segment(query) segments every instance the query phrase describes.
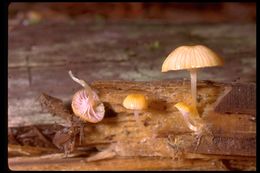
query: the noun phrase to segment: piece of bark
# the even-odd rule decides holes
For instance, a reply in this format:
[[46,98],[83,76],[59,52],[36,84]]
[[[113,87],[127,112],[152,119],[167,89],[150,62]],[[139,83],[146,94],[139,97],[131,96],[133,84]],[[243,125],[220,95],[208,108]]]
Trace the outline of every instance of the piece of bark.
[[[19,127],[14,127],[8,128],[8,144],[10,144],[17,145],[17,144],[30,146],[34,146],[48,148],[57,148],[52,144],[52,140],[56,132],[64,128],[63,126],[55,124],[51,124],[53,125],[38,125]],[[35,128],[39,129],[37,134],[35,131]],[[38,135],[39,132],[42,135]],[[44,136],[44,140],[43,138],[42,136]]]
[[256,85],[253,83],[234,83],[231,85],[231,89],[227,94],[226,92],[224,96],[221,100],[216,106],[215,109],[216,112],[225,113],[239,113],[253,115],[255,116],[256,112]]
[[[73,116],[73,112],[72,111],[68,105],[64,104],[64,102],[59,99],[53,97],[44,93],[42,93],[39,98],[39,101],[43,109],[46,109],[54,115],[54,116],[57,115],[62,118],[66,120],[68,122],[68,126],[70,126],[72,121],[77,117]],[[51,100],[52,100],[52,102],[48,101]]]
[[8,155],[9,157],[26,156],[38,156],[46,154],[54,153],[58,153],[59,151],[57,149],[53,148],[39,147],[38,145],[37,147],[27,146],[18,145],[8,144]]

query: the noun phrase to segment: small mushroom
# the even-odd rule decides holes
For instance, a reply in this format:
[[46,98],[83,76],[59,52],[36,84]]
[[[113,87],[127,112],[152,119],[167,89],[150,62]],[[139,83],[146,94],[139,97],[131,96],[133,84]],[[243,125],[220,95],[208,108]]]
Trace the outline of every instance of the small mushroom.
[[224,62],[222,58],[220,57],[210,49],[208,47],[201,45],[196,45],[192,46],[181,46],[172,51],[165,60],[162,66],[162,72],[167,72],[171,70],[180,70],[187,69],[190,73],[191,79],[191,83],[192,103],[193,105],[196,109],[197,101],[196,97],[197,95],[197,69],[200,68],[208,67],[217,66],[223,65]]
[[204,132],[205,132],[213,136],[212,132],[211,131],[208,127],[206,123],[198,114],[195,108],[191,106],[190,106],[183,102],[180,102],[174,105],[180,112],[186,124],[191,131],[193,131],[193,133],[195,136],[197,143],[196,141],[195,151],[196,151],[201,142],[201,138]]
[[130,94],[124,99],[123,104],[123,106],[127,109],[133,110],[134,112],[134,116],[139,125],[141,126],[143,125],[140,120],[139,113],[142,110],[146,109],[148,106],[147,100],[146,100],[144,95],[140,94]]
[[203,122],[201,118],[198,115],[195,109],[194,108],[189,106],[183,102],[180,102],[174,105],[180,112],[183,117],[183,118],[185,122],[189,128],[191,130],[195,132],[199,131],[201,127],[202,122]]
[[[72,109],[75,115],[85,122],[96,123],[100,122],[104,117],[105,113],[105,109],[104,105],[99,98],[99,97],[95,91],[91,89],[91,87],[83,80],[77,78],[73,75],[71,71],[69,71],[69,74],[72,79],[76,82],[83,86],[85,88],[80,90],[75,93],[72,99],[72,104],[71,102]],[[80,135],[80,144],[84,136],[84,126],[81,126]]]
[[74,114],[84,121],[87,122],[95,123],[99,122],[104,118],[105,110],[103,103],[100,100],[96,92],[93,90],[91,88],[84,80],[81,80],[77,78],[73,75],[71,71],[69,71],[69,74],[72,79],[76,82],[83,86],[84,88],[75,93],[72,99],[72,103],[71,104]]

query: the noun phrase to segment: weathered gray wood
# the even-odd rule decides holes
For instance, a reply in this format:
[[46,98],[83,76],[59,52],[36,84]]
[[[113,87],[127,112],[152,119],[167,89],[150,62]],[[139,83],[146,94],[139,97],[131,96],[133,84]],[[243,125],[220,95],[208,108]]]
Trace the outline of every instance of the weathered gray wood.
[[253,83],[243,83],[239,84],[234,84],[230,87],[232,87],[232,90],[231,91],[227,91],[227,93],[221,100],[221,102],[216,105],[215,111],[222,113],[241,113],[255,115],[256,113],[256,85]]
[[37,116],[32,109],[36,109],[39,113],[39,106],[35,105],[35,100],[41,92],[45,92],[55,96],[69,99],[73,92],[80,87],[70,79],[67,72],[70,68],[77,75],[90,82],[94,80],[109,80],[113,79],[124,80],[156,80],[178,78],[184,77],[189,79],[189,74],[185,71],[180,71],[165,73],[160,72],[162,63],[164,59],[172,49],[180,45],[193,42],[207,45],[221,55],[225,61],[225,65],[222,67],[204,69],[199,72],[198,80],[209,79],[231,81],[239,77],[245,81],[255,81],[256,43],[256,35],[255,24],[233,24],[201,25],[197,24],[187,25],[181,25],[162,23],[130,23],[125,22],[117,23],[92,23],[84,21],[78,21],[71,23],[52,21],[45,21],[36,25],[31,25],[27,26],[19,25],[10,31],[8,41],[8,50],[9,54],[8,61],[8,96],[9,100],[8,105],[9,125],[13,126],[18,123],[12,121],[12,117],[23,117],[23,124],[29,124],[31,119],[27,116]]

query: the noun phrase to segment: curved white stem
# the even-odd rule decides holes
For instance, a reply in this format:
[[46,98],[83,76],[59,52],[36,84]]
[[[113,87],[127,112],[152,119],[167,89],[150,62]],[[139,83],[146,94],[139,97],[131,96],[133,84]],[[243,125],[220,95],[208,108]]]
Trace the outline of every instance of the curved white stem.
[[94,105],[94,100],[93,91],[89,85],[83,80],[78,79],[78,78],[73,75],[71,70],[70,69],[69,74],[72,79],[73,80],[81,85],[85,88],[89,98],[89,102],[93,105]]
[[195,132],[198,131],[198,128],[191,123],[189,119],[189,115],[190,117],[189,113],[185,113],[181,112],[185,121],[187,125],[191,130]]
[[190,69],[189,72],[190,70],[191,84],[191,89],[192,99],[192,103],[195,109],[197,108],[197,98],[196,100],[197,94],[197,70],[195,69]]

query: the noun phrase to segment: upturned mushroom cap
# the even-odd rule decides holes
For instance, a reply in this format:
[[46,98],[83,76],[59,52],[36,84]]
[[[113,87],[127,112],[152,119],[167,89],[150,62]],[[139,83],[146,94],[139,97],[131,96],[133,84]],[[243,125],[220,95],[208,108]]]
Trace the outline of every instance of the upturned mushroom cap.
[[178,102],[178,103],[174,105],[177,109],[183,111],[187,113],[188,112],[192,112],[191,108],[183,102]]
[[148,105],[144,95],[140,94],[130,94],[124,99],[123,104],[123,106],[128,109],[135,110],[139,110],[146,109]]
[[174,105],[180,112],[185,113],[195,113],[195,111],[192,107],[188,105],[183,102],[178,102],[178,103]]
[[207,47],[202,45],[196,45],[194,46],[181,46],[172,51],[165,60],[162,66],[162,72],[166,72],[170,70],[180,70],[184,69],[201,68],[206,67],[223,65],[224,62],[222,58],[217,55],[217,54]]
[[[72,99],[72,104],[71,102],[72,109],[75,115],[79,117],[81,119],[87,122],[95,123],[99,122],[104,118],[105,112],[105,108],[103,104],[104,103],[100,103],[94,107],[90,104],[89,99],[88,97],[85,89],[82,89],[75,93]],[[93,93],[95,97],[99,97],[94,93]]]
[[194,107],[190,106],[183,102],[178,102],[178,103],[174,105],[182,114],[189,114],[191,116],[196,117],[198,116],[197,111]]

